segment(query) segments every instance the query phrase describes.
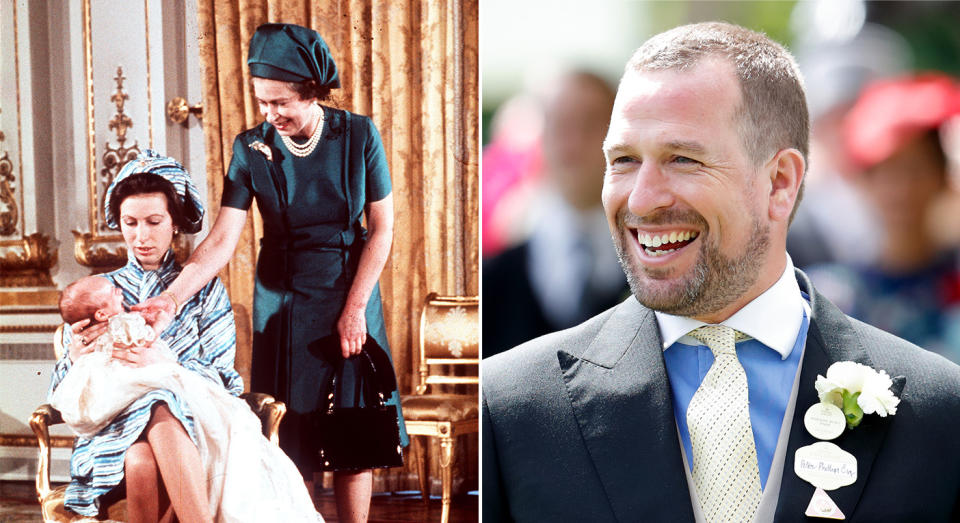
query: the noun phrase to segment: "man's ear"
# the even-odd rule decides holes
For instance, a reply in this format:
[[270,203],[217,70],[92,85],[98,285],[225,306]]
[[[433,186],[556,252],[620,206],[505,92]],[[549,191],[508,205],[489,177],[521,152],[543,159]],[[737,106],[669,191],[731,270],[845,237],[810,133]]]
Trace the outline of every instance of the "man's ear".
[[797,149],[788,148],[779,151],[771,161],[769,171],[771,186],[769,205],[769,216],[771,220],[787,222],[793,210],[805,172],[805,162],[803,156]]

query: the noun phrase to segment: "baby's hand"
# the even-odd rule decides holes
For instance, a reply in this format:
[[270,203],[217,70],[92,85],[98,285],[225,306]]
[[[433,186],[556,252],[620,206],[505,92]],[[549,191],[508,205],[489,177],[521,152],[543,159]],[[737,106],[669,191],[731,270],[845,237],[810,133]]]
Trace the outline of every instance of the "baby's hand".
[[141,303],[132,306],[130,310],[142,313],[148,325],[150,325],[158,335],[171,323],[176,314],[176,304],[169,295],[161,294],[161,295],[150,298]]

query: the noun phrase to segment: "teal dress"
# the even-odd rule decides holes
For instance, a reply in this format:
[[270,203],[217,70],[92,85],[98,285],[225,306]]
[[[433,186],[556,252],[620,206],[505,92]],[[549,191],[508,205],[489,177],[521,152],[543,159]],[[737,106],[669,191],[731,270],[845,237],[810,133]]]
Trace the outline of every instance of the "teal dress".
[[[225,179],[221,205],[246,210],[255,198],[263,220],[264,231],[256,273],[253,319],[252,391],[269,393],[287,404],[288,411],[280,430],[280,444],[306,476],[319,469],[317,439],[311,415],[326,407],[326,382],[342,361],[337,324],[355,275],[367,233],[360,222],[365,204],[383,199],[391,193],[390,175],[379,133],[369,118],[324,106],[324,125],[319,143],[311,154],[300,159],[289,152],[272,125],[265,122],[236,136],[232,160]],[[368,340],[365,349],[390,358],[379,289],[376,285],[367,304],[366,317]],[[400,411],[395,376],[391,376],[389,403],[397,406],[402,446],[409,442]],[[344,362],[344,394],[349,395],[354,391],[356,357]]]

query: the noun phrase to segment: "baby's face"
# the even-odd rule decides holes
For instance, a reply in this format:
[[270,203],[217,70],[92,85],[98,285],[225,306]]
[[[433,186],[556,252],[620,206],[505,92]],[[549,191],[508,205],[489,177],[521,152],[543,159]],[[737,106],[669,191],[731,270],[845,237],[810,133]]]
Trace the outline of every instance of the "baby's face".
[[112,285],[105,278],[102,286],[96,291],[98,299],[102,304],[100,309],[106,316],[112,316],[124,312],[123,303],[123,294],[121,289]]

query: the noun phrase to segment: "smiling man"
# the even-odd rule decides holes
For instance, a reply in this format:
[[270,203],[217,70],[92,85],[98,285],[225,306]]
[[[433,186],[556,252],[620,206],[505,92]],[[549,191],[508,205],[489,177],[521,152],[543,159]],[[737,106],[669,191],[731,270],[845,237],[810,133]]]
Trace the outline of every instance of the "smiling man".
[[[606,168],[602,198],[612,237],[634,296],[574,328],[537,339],[483,362],[483,520],[487,521],[795,521],[814,509],[853,520],[950,521],[960,516],[960,448],[955,443],[955,420],[960,418],[960,368],[906,342],[844,316],[813,288],[803,273],[795,270],[785,250],[787,230],[801,193],[809,139],[808,114],[801,80],[791,54],[765,36],[730,24],[706,23],[680,27],[651,38],[632,57],[621,80],[604,146]],[[836,458],[809,450],[824,434],[803,421],[807,410],[820,401],[814,383],[834,362],[853,361],[894,377],[887,388],[901,403],[883,417],[873,414],[829,443],[856,459],[856,480],[835,490],[817,478],[810,483],[793,472],[796,451],[827,463]]]

